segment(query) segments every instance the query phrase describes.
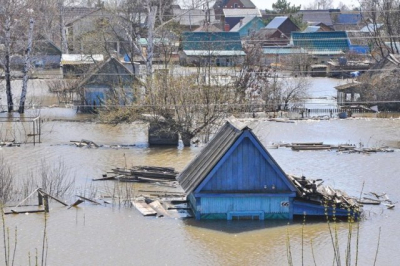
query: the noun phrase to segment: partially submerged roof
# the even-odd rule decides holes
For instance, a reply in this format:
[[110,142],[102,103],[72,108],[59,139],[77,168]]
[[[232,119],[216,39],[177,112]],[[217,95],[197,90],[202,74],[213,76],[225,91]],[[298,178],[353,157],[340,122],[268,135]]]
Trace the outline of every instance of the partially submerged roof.
[[192,50],[193,51],[242,51],[242,45],[239,33],[237,32],[184,32],[182,35],[182,47],[184,51]]
[[269,23],[265,28],[268,29],[277,29],[288,19],[290,19],[286,16],[279,16],[281,17],[276,17],[272,20]]
[[343,30],[342,32],[309,32],[305,33],[301,32],[292,32],[292,44],[295,46],[301,47],[308,50],[311,54],[339,54],[349,50],[350,44],[347,34]]
[[[258,139],[252,132],[250,128],[234,119],[231,119],[225,123],[216,134],[209,143],[189,164],[180,174],[177,178],[178,181],[184,190],[186,194],[189,194],[195,190],[209,174],[242,135],[248,132],[252,137],[260,146],[265,154],[270,155],[268,153]],[[292,191],[296,191],[295,187],[286,176],[281,176],[291,189]],[[284,174],[283,170],[281,170],[276,162],[269,156],[271,160],[279,169],[280,174]]]
[[253,16],[262,17],[261,13],[259,9],[253,8],[255,9],[223,9],[223,13],[224,17],[228,18],[231,17],[240,17]]

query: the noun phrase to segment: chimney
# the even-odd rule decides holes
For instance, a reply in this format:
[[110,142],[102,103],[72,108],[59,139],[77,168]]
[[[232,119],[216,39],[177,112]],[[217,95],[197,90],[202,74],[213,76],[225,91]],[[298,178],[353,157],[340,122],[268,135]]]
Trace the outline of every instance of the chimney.
[[224,27],[224,31],[229,32],[230,30],[230,25],[226,23]]
[[242,27],[243,23],[243,19],[240,19],[240,20],[239,24],[240,22],[239,26]]

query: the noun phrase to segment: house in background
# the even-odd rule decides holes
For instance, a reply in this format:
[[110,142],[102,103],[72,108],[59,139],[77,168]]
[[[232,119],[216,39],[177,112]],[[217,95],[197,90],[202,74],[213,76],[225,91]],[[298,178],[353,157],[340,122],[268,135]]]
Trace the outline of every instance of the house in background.
[[184,29],[188,31],[192,31],[199,27],[204,25],[208,23],[208,24],[213,25],[220,25],[219,20],[216,19],[215,13],[213,9],[205,10],[207,9],[183,9],[179,6],[175,6],[172,10],[174,18],[174,20],[184,27]]
[[276,17],[272,20],[270,22],[265,28],[267,29],[274,30],[279,30],[283,33],[288,37],[290,38],[292,32],[295,32],[300,30],[299,28],[289,17],[285,16],[280,16],[282,17]]
[[265,23],[263,22],[261,18],[254,16],[253,17],[249,16],[242,19],[229,31],[232,32],[238,32],[241,38],[249,37],[250,36],[254,36],[256,32],[265,27]]
[[333,29],[333,24],[332,17],[334,14],[338,14],[340,13],[340,9],[327,9],[323,10],[322,9],[318,10],[300,10],[297,14],[301,15],[302,17],[303,22],[305,22],[309,25],[314,25],[315,27],[315,24],[322,23],[329,27]]
[[333,27],[335,31],[359,30],[362,26],[362,14],[360,13],[341,13],[337,14],[334,14],[332,19],[333,23]]
[[181,65],[187,66],[206,66],[208,65],[220,67],[229,66],[233,66],[243,64],[245,53],[243,49],[239,33],[237,32],[184,32],[182,35],[179,56]]
[[62,53],[59,47],[58,47],[51,41],[42,36],[35,40],[33,45],[32,56],[32,65],[36,68],[48,69],[55,68],[59,69],[60,67]]
[[289,44],[290,40],[291,39],[278,29],[268,29],[264,28],[255,33],[254,39],[262,46],[285,46]]
[[261,13],[259,9],[253,8],[255,9],[223,9],[222,15],[221,18],[221,26],[223,27],[224,31],[230,31],[234,26],[240,22],[240,20],[246,17],[262,17]]
[[230,9],[252,9],[257,8],[251,0],[228,0],[224,6],[223,7],[223,8]]
[[329,59],[341,56],[350,50],[350,42],[348,38],[347,33],[343,31],[339,32],[331,31],[333,32],[309,32],[305,33],[301,32],[293,32],[291,38],[291,45],[293,46],[302,48],[306,50],[308,54],[314,58],[316,64],[326,63]]
[[115,104],[124,105],[132,103],[134,99],[134,85],[138,82],[134,74],[117,59],[111,56],[108,60],[98,65],[76,86],[83,96],[82,102],[84,109],[80,108],[81,111],[98,107],[108,101],[112,101]]

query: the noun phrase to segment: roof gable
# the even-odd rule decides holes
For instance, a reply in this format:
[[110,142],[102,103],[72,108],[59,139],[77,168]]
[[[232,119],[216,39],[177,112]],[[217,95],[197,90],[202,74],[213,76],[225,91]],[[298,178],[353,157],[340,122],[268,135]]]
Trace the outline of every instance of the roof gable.
[[257,139],[255,135],[247,128],[230,148],[207,176],[195,190],[196,193],[205,192],[262,192],[266,193],[295,192],[296,190],[294,186],[271,156]]
[[[271,156],[248,127],[241,125],[235,125],[230,122],[226,122],[206,147],[200,153],[184,170],[177,178],[180,184],[187,194],[189,194],[194,191],[201,191],[210,181],[214,177],[218,178],[215,174],[226,165],[227,162],[241,158],[251,159],[247,154],[250,150],[264,166],[267,166],[275,172],[275,176],[282,186],[293,192],[297,190],[294,186]],[[244,186],[238,190],[255,189],[250,186]],[[247,165],[245,161],[241,165],[251,166],[254,162],[250,163],[249,161]],[[236,189],[227,187],[226,189],[236,190]],[[245,143],[246,148],[240,146]],[[223,189],[223,181],[220,181]],[[252,168],[260,166],[253,165]],[[214,183],[219,181],[216,178]],[[258,179],[260,182],[265,180]],[[274,185],[278,186],[278,182]]]
[[242,51],[242,45],[239,33],[237,32],[184,32],[182,35],[182,40],[181,44],[183,50],[195,50],[199,51],[203,50],[222,51]]
[[245,29],[248,30],[252,30],[255,32],[264,27],[265,25],[263,21],[258,17],[252,16],[254,17],[250,16],[242,19],[241,22],[238,23],[229,31],[234,32],[239,32]]
[[102,84],[117,85],[121,86],[131,84],[134,78],[134,74],[119,61],[115,58],[111,57],[106,61],[96,67],[85,79],[81,81],[78,87],[84,86],[88,84]]
[[328,26],[333,26],[331,15],[332,12],[337,12],[341,10],[302,10],[297,13],[302,15],[302,17],[303,21],[309,23],[321,22]]
[[276,17],[272,20],[269,23],[265,28],[268,29],[277,29],[289,18],[285,16],[281,17]]

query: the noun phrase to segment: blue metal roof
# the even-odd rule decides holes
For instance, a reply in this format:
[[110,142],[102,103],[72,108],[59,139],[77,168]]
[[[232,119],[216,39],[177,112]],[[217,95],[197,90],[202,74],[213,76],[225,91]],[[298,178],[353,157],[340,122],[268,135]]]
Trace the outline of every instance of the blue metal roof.
[[336,23],[339,24],[343,24],[354,25],[358,24],[359,21],[360,23],[361,18],[361,14],[338,14],[337,21]]
[[242,51],[242,46],[240,36],[238,32],[183,32],[182,35],[182,50],[207,50],[220,51],[224,50],[237,51]]
[[269,29],[277,29],[289,18],[286,16],[282,16],[284,17],[276,17],[264,28]]
[[344,52],[349,50],[350,43],[346,32],[342,31],[337,31],[335,32],[310,32],[306,33],[298,32],[292,32],[292,41],[293,45],[309,50],[311,52],[317,52],[321,54],[325,52],[328,54],[332,52],[337,52],[341,51]]

